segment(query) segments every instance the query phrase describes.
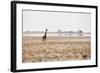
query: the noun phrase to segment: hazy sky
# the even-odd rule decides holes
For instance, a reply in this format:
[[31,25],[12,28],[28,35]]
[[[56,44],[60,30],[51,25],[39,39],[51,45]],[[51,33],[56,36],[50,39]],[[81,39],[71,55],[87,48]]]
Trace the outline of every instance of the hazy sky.
[[36,11],[28,11],[24,10],[23,13],[23,31],[44,31],[46,29],[51,32],[52,31],[56,32],[59,28],[60,29],[63,31],[76,31],[80,29],[81,30],[85,32],[90,32],[91,30],[91,14],[82,13],[78,13],[64,12],[66,13],[62,12],[52,12]]

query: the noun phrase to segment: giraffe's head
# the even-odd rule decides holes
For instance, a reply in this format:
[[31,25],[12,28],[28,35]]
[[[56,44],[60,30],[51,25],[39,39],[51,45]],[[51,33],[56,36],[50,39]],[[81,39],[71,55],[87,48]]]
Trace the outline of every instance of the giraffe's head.
[[48,29],[45,30],[48,31]]

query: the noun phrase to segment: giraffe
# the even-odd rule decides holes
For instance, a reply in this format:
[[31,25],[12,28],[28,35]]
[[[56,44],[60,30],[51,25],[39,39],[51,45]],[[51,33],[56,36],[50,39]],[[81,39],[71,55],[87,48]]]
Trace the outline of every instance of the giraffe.
[[47,37],[47,33],[48,29],[47,30],[46,28],[45,33],[42,38],[43,43],[45,40],[46,42]]

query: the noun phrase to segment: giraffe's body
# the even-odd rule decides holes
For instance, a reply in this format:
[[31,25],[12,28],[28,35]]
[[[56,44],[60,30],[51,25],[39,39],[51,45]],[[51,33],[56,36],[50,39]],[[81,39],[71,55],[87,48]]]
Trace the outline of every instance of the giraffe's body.
[[43,42],[46,41],[47,37],[47,30],[46,28],[45,33],[42,38]]

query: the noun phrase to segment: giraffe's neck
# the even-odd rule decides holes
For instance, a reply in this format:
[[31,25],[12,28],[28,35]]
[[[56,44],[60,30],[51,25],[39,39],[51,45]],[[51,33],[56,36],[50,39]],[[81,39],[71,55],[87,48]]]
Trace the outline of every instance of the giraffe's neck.
[[47,31],[46,30],[44,35],[46,36],[47,35]]

